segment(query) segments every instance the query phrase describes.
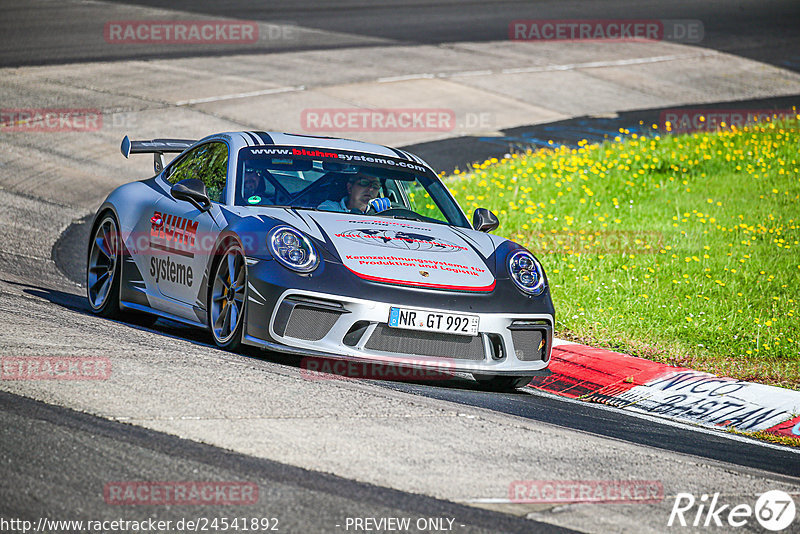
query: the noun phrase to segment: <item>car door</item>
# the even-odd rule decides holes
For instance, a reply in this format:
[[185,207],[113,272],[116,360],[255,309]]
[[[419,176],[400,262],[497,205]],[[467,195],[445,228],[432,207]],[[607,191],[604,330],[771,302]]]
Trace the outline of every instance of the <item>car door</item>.
[[211,202],[211,208],[204,212],[189,202],[175,199],[170,194],[159,200],[151,220],[151,233],[153,248],[149,274],[155,280],[159,293],[174,303],[167,303],[170,312],[195,321],[203,321],[198,315],[198,309],[205,307],[204,275],[219,229],[216,221],[223,221],[220,206],[224,202],[229,158],[228,147],[224,142],[214,141],[196,147],[171,164],[165,171],[165,178],[170,186],[189,178],[200,179],[204,183]]

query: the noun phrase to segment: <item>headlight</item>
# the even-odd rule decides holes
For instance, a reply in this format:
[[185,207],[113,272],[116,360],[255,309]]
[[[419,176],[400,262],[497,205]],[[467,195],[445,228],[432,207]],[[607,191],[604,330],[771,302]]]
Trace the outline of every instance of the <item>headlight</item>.
[[509,274],[515,283],[523,292],[534,295],[538,295],[542,293],[545,287],[545,279],[543,271],[540,265],[531,253],[521,250],[511,254],[508,259],[508,264]]
[[312,271],[318,266],[319,260],[315,250],[310,240],[297,230],[287,226],[279,226],[272,230],[267,240],[270,250],[275,259],[285,266],[293,270],[304,273]]

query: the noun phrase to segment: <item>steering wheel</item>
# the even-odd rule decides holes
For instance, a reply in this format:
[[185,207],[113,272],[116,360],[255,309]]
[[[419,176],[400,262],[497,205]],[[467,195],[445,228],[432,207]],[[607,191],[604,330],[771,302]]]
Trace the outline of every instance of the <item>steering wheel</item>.
[[418,214],[410,209],[398,207],[392,207],[388,209],[378,213],[375,215],[382,216],[394,216],[424,222],[424,219]]

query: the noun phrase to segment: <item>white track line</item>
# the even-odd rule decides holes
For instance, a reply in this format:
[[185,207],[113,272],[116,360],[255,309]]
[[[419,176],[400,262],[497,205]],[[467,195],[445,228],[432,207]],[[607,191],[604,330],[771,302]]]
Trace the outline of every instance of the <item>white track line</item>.
[[421,79],[430,79],[441,76],[435,74],[423,73],[421,74],[415,74],[386,77],[378,78],[377,81],[379,83],[389,83],[393,82]]
[[8,251],[6,250],[0,249],[0,255],[7,255],[25,258],[45,263],[50,262],[50,258],[46,258],[34,256],[22,253]]
[[182,106],[213,102],[246,98],[257,96],[285,93],[292,92],[297,92],[305,90],[305,86],[295,86],[293,87],[281,87],[256,91],[222,95],[219,96],[179,101],[174,104],[177,106]]
[[449,77],[453,78],[460,77],[483,76],[486,76],[494,74],[494,71],[490,70],[478,70],[474,71],[464,71],[446,74],[444,73],[440,74],[439,77]]
[[[536,504],[547,504],[557,506],[583,504],[632,504],[637,502],[635,500],[624,502],[626,501],[582,501],[578,500],[574,501],[560,501],[556,502],[538,501],[520,501],[503,498],[478,498],[476,499],[467,499],[456,502],[488,504],[519,504],[523,505]],[[788,491],[788,495],[800,495],[800,492],[794,491]],[[675,496],[664,494],[663,500]],[[732,496],[746,496],[738,494],[729,494]]]
[[[414,80],[444,78],[456,78],[482,76],[489,76],[499,74],[512,74],[563,71],[591,68],[613,67],[657,63],[662,62],[705,57],[719,54],[717,51],[699,53],[668,55],[648,57],[558,65],[551,65],[531,67],[511,68],[496,70],[486,70],[432,73],[420,73],[377,78],[376,83],[389,83]],[[284,87],[248,92],[237,93],[204,98],[186,100],[175,102],[176,106],[184,106],[283,93],[305,91],[306,86],[297,86],[293,87]]]
[[486,70],[432,73],[421,73],[397,76],[378,78],[377,83],[385,83],[421,79],[466,77],[499,74],[511,74],[577,70],[577,69],[611,67],[648,64],[686,59],[700,58],[709,56],[720,55],[715,50],[697,53],[668,55],[603,61],[598,61],[581,63],[514,68],[509,68],[497,70]]
[[709,56],[718,55],[718,52],[705,52],[702,53],[671,55],[604,61],[600,61],[570,64],[533,67],[504,69],[499,72],[503,74],[534,73],[540,72],[562,71],[582,69],[648,64],[686,59],[699,58]]

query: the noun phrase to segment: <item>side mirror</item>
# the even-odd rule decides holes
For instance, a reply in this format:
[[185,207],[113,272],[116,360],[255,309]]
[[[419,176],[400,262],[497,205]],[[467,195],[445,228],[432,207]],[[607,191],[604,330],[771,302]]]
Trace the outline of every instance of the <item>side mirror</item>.
[[211,206],[211,202],[208,196],[205,186],[201,180],[194,178],[190,178],[181,181],[172,186],[170,192],[171,196],[177,200],[181,200],[189,202],[202,212],[209,210]]
[[495,214],[489,210],[484,208],[478,208],[474,211],[473,218],[473,228],[478,231],[483,232],[489,232],[495,229],[499,226],[499,221]]

